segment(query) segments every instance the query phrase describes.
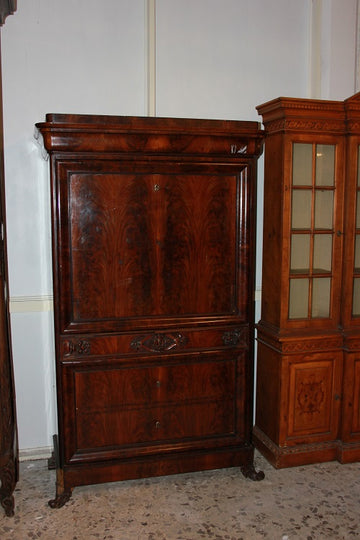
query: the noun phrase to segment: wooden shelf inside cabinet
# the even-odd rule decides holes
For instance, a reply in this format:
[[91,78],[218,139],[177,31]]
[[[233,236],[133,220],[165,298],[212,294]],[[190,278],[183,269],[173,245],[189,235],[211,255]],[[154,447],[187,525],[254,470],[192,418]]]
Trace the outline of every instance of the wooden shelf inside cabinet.
[[257,400],[254,442],[276,468],[328,460],[355,461],[360,459],[360,423],[356,408],[359,402],[360,315],[360,280],[358,272],[360,265],[360,171],[359,158],[360,136],[360,93],[343,102],[288,98],[279,98],[258,107],[266,130],[265,149],[264,225],[262,313],[258,327]]
[[263,134],[257,122],[51,114],[36,127],[50,158],[52,200],[54,297],[58,414],[57,491],[51,507],[61,507],[78,485],[239,465],[245,475],[257,480],[264,476],[253,467],[252,423],[254,326],[253,317],[256,176],[257,160],[262,150]]

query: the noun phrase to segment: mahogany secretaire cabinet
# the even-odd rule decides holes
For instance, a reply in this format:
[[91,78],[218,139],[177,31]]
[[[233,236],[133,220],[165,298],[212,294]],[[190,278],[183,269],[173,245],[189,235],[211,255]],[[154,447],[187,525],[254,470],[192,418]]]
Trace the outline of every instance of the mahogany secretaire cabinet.
[[245,475],[259,480],[263,475],[254,471],[252,438],[255,203],[257,160],[262,148],[263,133],[256,122],[48,114],[45,122],[36,124],[50,157],[52,194],[53,262],[58,414],[57,495],[51,506],[60,506],[69,498],[72,488],[79,485],[221,467],[240,466]]
[[256,424],[254,430],[254,443],[277,468],[334,459],[344,462],[360,460],[360,151],[360,93],[343,102],[305,99],[279,98],[258,107],[266,130],[265,148],[264,228],[262,303],[261,320],[258,325],[258,350]]

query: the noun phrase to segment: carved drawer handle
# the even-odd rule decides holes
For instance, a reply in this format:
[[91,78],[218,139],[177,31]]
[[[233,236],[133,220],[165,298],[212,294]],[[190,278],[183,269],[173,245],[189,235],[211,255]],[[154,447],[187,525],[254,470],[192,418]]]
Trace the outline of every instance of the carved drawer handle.
[[159,421],[156,421],[155,424],[155,428],[158,429],[159,429],[161,425]]
[[165,334],[159,333],[153,333],[155,334],[144,335],[138,336],[133,339],[130,345],[131,348],[137,351],[158,352],[160,353],[176,349],[185,347],[188,341],[187,337],[184,336],[180,333]]

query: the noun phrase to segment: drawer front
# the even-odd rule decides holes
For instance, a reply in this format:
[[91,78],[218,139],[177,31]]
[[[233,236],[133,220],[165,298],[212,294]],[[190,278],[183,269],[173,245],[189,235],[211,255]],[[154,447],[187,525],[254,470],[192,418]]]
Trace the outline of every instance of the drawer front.
[[124,367],[120,365],[106,369],[92,368],[87,365],[63,365],[63,396],[67,396],[63,404],[64,424],[68,427],[65,434],[65,459],[70,462],[75,454],[94,455],[98,452],[113,454],[115,448],[120,453],[130,447],[149,445],[149,453],[153,444],[171,443],[175,444],[193,440],[199,447],[206,438],[232,437],[244,433],[245,375],[245,354],[229,355],[193,355],[176,363],[168,357],[162,363],[140,367]]
[[234,362],[208,362],[204,363],[192,363],[186,364],[135,368],[99,369],[74,372],[76,405],[77,413],[86,414],[105,413],[114,409],[121,409],[125,407],[135,407],[159,403],[175,403],[190,400],[221,400],[234,393],[235,373]]
[[62,361],[71,361],[98,360],[100,355],[103,358],[121,356],[121,358],[147,355],[190,352],[196,350],[227,349],[235,347],[245,349],[249,348],[249,328],[247,324],[218,326],[213,325],[202,328],[182,328],[174,330],[153,331],[118,334],[97,335],[83,334],[72,336],[61,336],[60,347]]
[[234,427],[234,400],[230,398],[221,401],[211,400],[203,400],[171,405],[138,409],[122,409],[90,413],[77,414],[77,437],[78,449],[82,450],[117,446],[132,445],[146,442],[183,440],[192,437],[206,437],[232,434]]

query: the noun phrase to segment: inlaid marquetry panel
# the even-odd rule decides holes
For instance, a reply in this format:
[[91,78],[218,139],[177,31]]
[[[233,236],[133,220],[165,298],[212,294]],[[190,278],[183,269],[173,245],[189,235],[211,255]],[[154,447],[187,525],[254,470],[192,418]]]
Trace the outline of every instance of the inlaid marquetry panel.
[[338,413],[341,395],[341,387],[338,378],[338,364],[341,357],[337,354],[333,356],[311,359],[307,361],[298,361],[289,363],[289,392],[288,415],[288,438],[316,435],[317,438],[325,435],[331,438],[336,427],[334,419]]

